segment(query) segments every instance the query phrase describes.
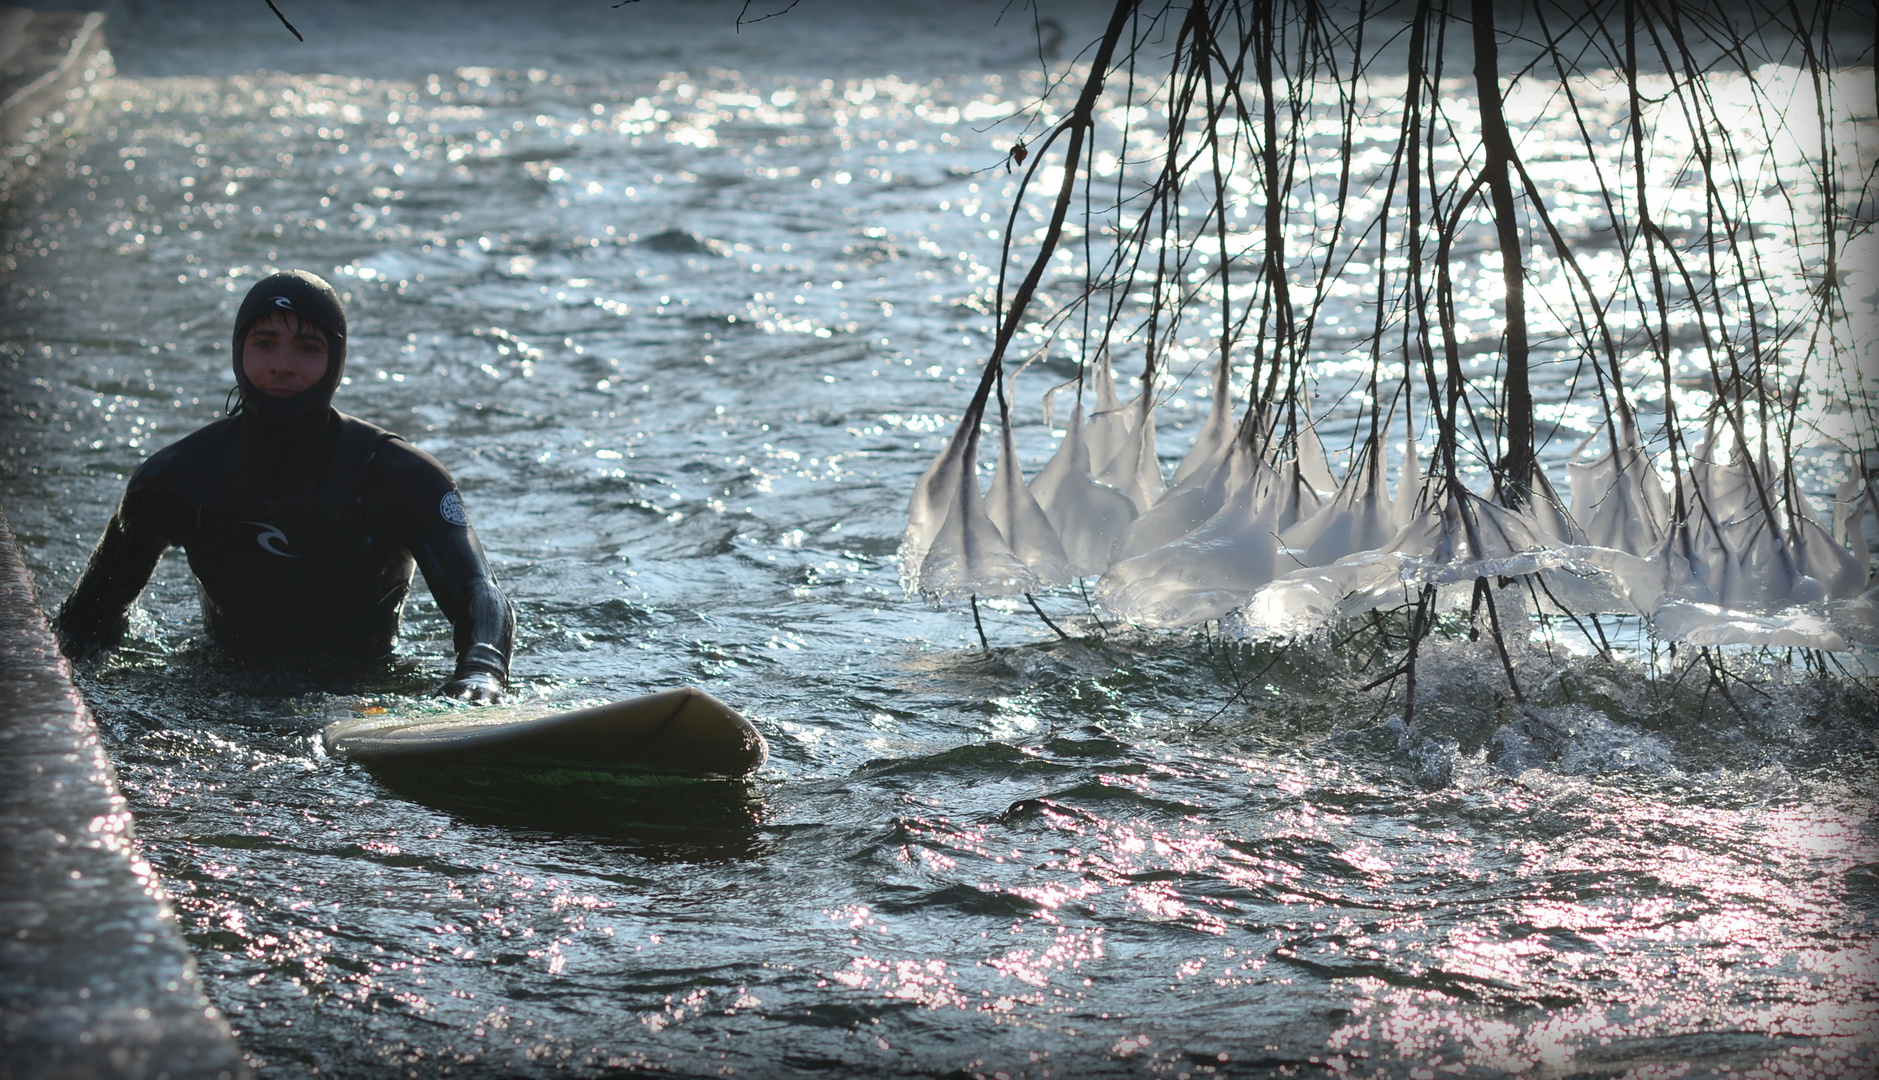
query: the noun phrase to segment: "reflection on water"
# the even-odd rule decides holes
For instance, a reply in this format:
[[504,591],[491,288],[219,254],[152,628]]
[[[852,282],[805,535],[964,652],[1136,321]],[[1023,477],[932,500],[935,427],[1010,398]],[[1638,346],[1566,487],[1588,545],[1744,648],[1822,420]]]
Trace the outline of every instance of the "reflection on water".
[[[1532,643],[1516,653],[1528,707],[1498,698],[1499,659],[1438,642],[1422,669],[1442,696],[1412,734],[1388,723],[1365,656],[1304,649],[1285,656],[1182,637],[1060,641],[1019,603],[982,604],[996,649],[981,654],[968,617],[906,603],[892,559],[908,491],[961,407],[990,331],[972,296],[989,280],[1006,185],[991,121],[1040,84],[987,44],[998,5],[960,3],[889,17],[854,7],[728,31],[735,7],[625,10],[424,7],[291,12],[326,54],[268,44],[271,14],[229,7],[225,25],[255,28],[252,57],[209,46],[217,14],[126,12],[114,28],[120,67],[93,135],[10,197],[6,212],[4,500],[47,597],[62,597],[128,473],[149,452],[214,417],[228,387],[225,330],[237,298],[266,266],[305,264],[344,281],[356,327],[342,408],[402,432],[449,464],[523,622],[516,670],[534,698],[617,698],[690,681],[739,707],[771,740],[771,764],[750,784],[641,789],[556,776],[480,787],[461,777],[382,777],[321,755],[317,731],[351,696],[425,693],[447,672],[450,634],[427,598],[412,603],[401,661],[367,674],[235,672],[197,645],[194,587],[173,555],[144,599],[132,647],[79,676],[214,999],[266,1076],[598,1075],[636,1068],[702,1076],[1105,1076],[1870,1075],[1876,1060],[1879,876],[1870,695],[1765,673],[1729,707],[1691,686]],[[1185,448],[1197,403],[1181,392],[1165,408],[1166,450]],[[1080,596],[1043,599],[1060,624],[1093,632]],[[1019,436],[1033,461],[1052,439],[1033,419]]]
[[759,835],[762,801],[745,781],[709,780],[562,768],[521,769],[492,765],[457,765],[444,769],[431,764],[405,768],[381,765],[372,770],[376,779],[399,796],[445,810],[467,822],[613,840],[642,857],[658,860],[748,859],[762,853]]

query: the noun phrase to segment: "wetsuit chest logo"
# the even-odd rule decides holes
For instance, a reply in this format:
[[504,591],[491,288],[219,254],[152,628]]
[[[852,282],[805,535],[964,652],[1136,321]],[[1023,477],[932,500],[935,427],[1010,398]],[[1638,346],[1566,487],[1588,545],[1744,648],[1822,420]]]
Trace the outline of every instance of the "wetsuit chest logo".
[[263,530],[256,536],[256,542],[269,553],[280,557],[297,558],[295,554],[284,549],[288,542],[287,537],[279,527],[256,521],[246,521],[242,523],[254,526]]

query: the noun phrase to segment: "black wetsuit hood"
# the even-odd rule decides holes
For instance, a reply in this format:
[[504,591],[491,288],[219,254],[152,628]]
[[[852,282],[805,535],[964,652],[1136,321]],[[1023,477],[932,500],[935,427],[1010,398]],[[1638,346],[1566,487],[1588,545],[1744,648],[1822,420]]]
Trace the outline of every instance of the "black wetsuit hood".
[[[256,489],[274,489],[299,483],[316,471],[332,447],[336,416],[331,403],[343,375],[347,346],[347,322],[341,299],[329,283],[308,271],[292,270],[269,275],[252,287],[238,310],[232,342],[232,364],[241,400],[239,416],[242,467]],[[288,397],[275,397],[260,390],[248,379],[242,364],[243,343],[253,323],[272,313],[291,314],[317,325],[327,337],[328,365],[321,379],[306,390]]]
[[[294,270],[269,275],[252,287],[237,312],[232,344],[233,369],[241,397],[241,412],[256,421],[289,426],[319,425],[326,420],[335,391],[343,375],[347,346],[347,322],[341,299],[329,283],[308,271]],[[271,396],[259,390],[247,379],[242,362],[243,342],[254,322],[274,312],[291,314],[318,325],[328,338],[328,370],[316,384],[298,394],[283,398]]]

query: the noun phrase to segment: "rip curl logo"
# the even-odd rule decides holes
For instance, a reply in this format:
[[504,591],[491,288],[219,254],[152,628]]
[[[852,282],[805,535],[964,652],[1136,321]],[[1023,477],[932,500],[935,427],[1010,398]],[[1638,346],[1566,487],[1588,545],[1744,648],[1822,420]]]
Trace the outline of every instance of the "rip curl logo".
[[453,525],[467,527],[469,523],[459,493],[453,490],[444,495],[439,506],[439,512],[443,519]]
[[289,298],[282,296],[277,296],[272,298],[272,302],[278,307],[289,311],[293,311],[293,306]]
[[[294,558],[299,556],[283,549],[289,542],[281,528],[266,523],[249,521],[243,523],[262,529],[256,538],[258,545],[271,554],[281,557]],[[275,547],[277,542],[282,547]]]

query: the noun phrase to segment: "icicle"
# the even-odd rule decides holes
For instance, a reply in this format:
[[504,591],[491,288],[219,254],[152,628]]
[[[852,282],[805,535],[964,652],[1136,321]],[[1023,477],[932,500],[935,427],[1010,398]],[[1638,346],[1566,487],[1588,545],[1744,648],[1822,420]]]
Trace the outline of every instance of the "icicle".
[[1119,437],[1120,446],[1107,463],[1094,467],[1093,476],[1098,482],[1110,485],[1128,496],[1138,513],[1146,512],[1161,496],[1164,485],[1155,449],[1155,429],[1152,410],[1152,395],[1145,389],[1122,410],[1130,417]]
[[1078,575],[1102,573],[1110,564],[1112,551],[1136,512],[1130,498],[1110,487],[1095,482],[1089,471],[1089,451],[1084,437],[1082,405],[1074,406],[1063,440],[1050,461],[1033,479],[1028,488],[1058,535],[1072,571]]
[[1416,519],[1418,498],[1424,486],[1418,449],[1412,429],[1406,433],[1404,445],[1404,460],[1398,483],[1394,507],[1396,522],[1399,528],[1408,525]]
[[1249,456],[1256,470],[1208,521],[1182,539],[1112,566],[1098,583],[1097,597],[1107,608],[1140,625],[1167,628],[1193,626],[1223,616],[1246,601],[1255,589],[1272,579],[1278,566],[1277,514],[1286,497],[1284,479]]
[[1296,458],[1302,476],[1321,497],[1327,498],[1338,489],[1339,485],[1333,474],[1321,440],[1307,411],[1301,406],[1300,410],[1304,417],[1304,422],[1297,434]]
[[1036,574],[1013,552],[987,514],[979,489],[975,467],[978,433],[976,423],[969,432],[944,522],[933,538],[920,567],[918,586],[922,594],[935,599],[971,594],[994,596],[1036,592],[1042,586]]
[[1706,423],[1704,435],[1691,451],[1690,462],[1680,483],[1686,519],[1667,528],[1663,555],[1667,577],[1667,594],[1697,602],[1717,602],[1728,588],[1727,579],[1735,560],[1723,541],[1722,532],[1710,522],[1719,516],[1711,494],[1710,479],[1718,432],[1713,418]]
[[1043,585],[1066,584],[1075,578],[1057,532],[1023,481],[1008,413],[1000,411],[1001,450],[992,489],[986,500],[987,515],[1012,551],[1032,570]]
[[1043,394],[1041,400],[1045,426],[1048,431],[1055,431],[1054,410],[1054,398],[1061,391],[1075,387],[1079,380],[1074,378],[1049,388]]
[[1163,495],[1166,487],[1156,449],[1156,430],[1153,412],[1153,395],[1147,387],[1137,395],[1138,413],[1133,432],[1134,437],[1135,465],[1125,492],[1135,499],[1138,510],[1147,510]]
[[[1536,544],[1542,547],[1556,548],[1586,543],[1586,535],[1566,509],[1562,500],[1537,461],[1528,480],[1528,502],[1516,512],[1522,517]],[[1505,498],[1497,485],[1488,498],[1499,507],[1505,507]]]
[[1380,547],[1398,531],[1394,509],[1384,482],[1381,438],[1365,444],[1333,498],[1320,510],[1286,530],[1281,537],[1290,557],[1303,567],[1326,566],[1347,555]]
[[[1869,618],[1875,611],[1871,592],[1862,595],[1852,583],[1863,571],[1806,506],[1793,508],[1798,531],[1791,540],[1772,525],[1755,488],[1755,464],[1721,466],[1707,456],[1714,442],[1706,436],[1701,452],[1694,456],[1685,498],[1692,500],[1689,520],[1671,529],[1666,546],[1667,589],[1662,600],[1649,614],[1654,631],[1665,639],[1697,645],[1738,644],[1765,647],[1793,647],[1836,651],[1847,647],[1843,629],[1855,640],[1866,640]],[[1833,597],[1841,598],[1827,605],[1827,618],[1813,604]],[[1765,491],[1770,479],[1766,461],[1760,463]]]
[[[1698,516],[1700,506],[1703,517],[1711,521],[1733,548],[1743,546],[1762,525],[1757,519],[1763,517],[1756,476],[1751,466],[1738,461],[1724,462],[1715,454],[1715,440],[1705,439],[1710,453],[1705,454],[1701,445],[1692,456],[1692,465],[1686,476],[1685,500],[1692,516]],[[1745,452],[1738,446],[1736,457]]]
[[1120,401],[1116,386],[1110,354],[1106,348],[1099,348],[1092,377],[1092,388],[1096,397],[1095,413],[1114,413],[1119,410]]
[[[1627,467],[1626,458],[1608,453],[1590,468],[1569,464],[1576,505],[1590,508],[1604,539],[1632,545],[1652,536],[1651,544],[1633,551],[1593,541],[1574,514],[1569,514],[1542,468],[1536,463],[1529,485],[1530,500],[1519,515],[1542,552],[1534,559],[1545,591],[1534,599],[1574,614],[1612,613],[1648,616],[1665,594],[1669,581],[1663,532],[1657,514],[1669,515],[1661,487],[1639,449]],[[1616,475],[1611,497],[1596,505],[1589,486]],[[1625,521],[1614,520],[1620,509],[1628,507]]]
[[1322,505],[1322,500],[1315,489],[1305,478],[1298,461],[1294,458],[1279,463],[1274,470],[1273,490],[1275,502],[1274,532],[1282,532],[1316,513]]
[[915,485],[908,506],[908,522],[898,551],[902,587],[910,593],[919,589],[921,567],[930,547],[946,520],[961,483],[968,451],[976,449],[978,426],[982,417],[982,402],[977,408],[969,407],[954,432]]
[[1298,569],[1258,589],[1249,602],[1223,622],[1223,630],[1249,637],[1288,637],[1314,632],[1339,621],[1379,608],[1400,606],[1432,571],[1446,562],[1450,549],[1443,515],[1431,500],[1412,500],[1417,506],[1409,521],[1378,548],[1349,555],[1328,566]]
[[1734,558],[1722,545],[1715,530],[1686,521],[1673,526],[1667,533],[1662,558],[1666,566],[1666,594],[1701,603],[1715,603]]
[[1769,603],[1803,602],[1823,598],[1824,585],[1799,571],[1783,534],[1771,526],[1770,514],[1763,509],[1753,465],[1721,464],[1715,458],[1713,426],[1695,452],[1684,482],[1684,499],[1689,512],[1681,540],[1672,553],[1672,590],[1677,596],[1736,609]]
[[1663,639],[1697,646],[1742,645],[1775,648],[1796,648],[1840,651],[1847,647],[1845,640],[1823,616],[1806,612],[1762,615],[1681,600],[1671,600],[1659,606],[1651,615],[1653,630]]
[[[1801,582],[1790,598],[1796,602],[1831,599],[1849,599],[1860,594],[1866,586],[1867,566],[1836,539],[1803,494],[1796,491],[1792,500],[1783,500],[1788,512],[1789,529],[1785,537],[1785,545]],[[1817,597],[1810,583],[1819,583]],[[1780,490],[1770,483],[1769,491]]]
[[1170,492],[1178,490],[1198,476],[1204,481],[1216,463],[1226,455],[1235,434],[1234,406],[1231,397],[1227,355],[1223,353],[1216,364],[1213,380],[1210,411],[1188,453],[1177,467],[1169,484]]
[[1663,600],[1668,586],[1667,564],[1663,556],[1640,557],[1610,548],[1586,545],[1561,550],[1545,561],[1558,564],[1541,569],[1545,602],[1554,603],[1567,612],[1578,614],[1612,613],[1648,617]]
[[[1709,468],[1693,486],[1690,519],[1683,531],[1687,539],[1674,553],[1672,583],[1676,595],[1739,610],[1770,603],[1809,602],[1825,598],[1825,585],[1801,571],[1784,536],[1770,525],[1767,514],[1758,505],[1750,509],[1743,505],[1753,493],[1741,490],[1754,484],[1746,469],[1732,466]],[[1723,517],[1714,507],[1741,507],[1736,517]]]
[[1181,538],[1205,522],[1222,507],[1237,480],[1243,480],[1251,471],[1250,465],[1239,459],[1254,459],[1250,447],[1236,440],[1224,454],[1217,455],[1206,472],[1192,476],[1186,484],[1168,492],[1129,526],[1115,552],[1116,561],[1134,557]]
[[1865,478],[1856,474],[1838,489],[1835,493],[1831,535],[1835,543],[1849,548],[1864,577],[1870,572],[1871,552],[1864,535],[1863,519],[1866,513],[1861,501],[1870,501],[1870,486]]
[[1572,497],[1572,517],[1584,532],[1585,542],[1643,557],[1661,545],[1669,515],[1668,499],[1660,479],[1648,460],[1631,417],[1623,416],[1615,426],[1619,439],[1589,465],[1568,462],[1569,486]]
[[1779,526],[1781,507],[1778,502],[1771,514],[1757,505],[1747,513],[1737,530],[1732,544],[1741,573],[1736,580],[1736,589],[1725,597],[1730,606],[1745,607],[1757,604],[1812,603],[1826,598],[1826,586],[1821,580],[1807,573],[1787,535]]
[[1455,555],[1453,564],[1443,572],[1443,581],[1460,582],[1483,576],[1510,576],[1532,572],[1544,563],[1538,556],[1560,546],[1544,533],[1530,513],[1509,509],[1492,497],[1484,497],[1462,490],[1448,501],[1445,511],[1446,526]]
[[1121,404],[1117,392],[1109,352],[1102,348],[1097,355],[1090,378],[1094,400],[1084,438],[1089,452],[1091,476],[1101,482],[1109,483],[1104,478],[1114,460],[1127,449],[1132,411]]
[[1796,562],[1802,574],[1821,583],[1823,599],[1849,599],[1859,595],[1866,588],[1867,566],[1832,537],[1827,529],[1811,516],[1802,516],[1791,542]]

